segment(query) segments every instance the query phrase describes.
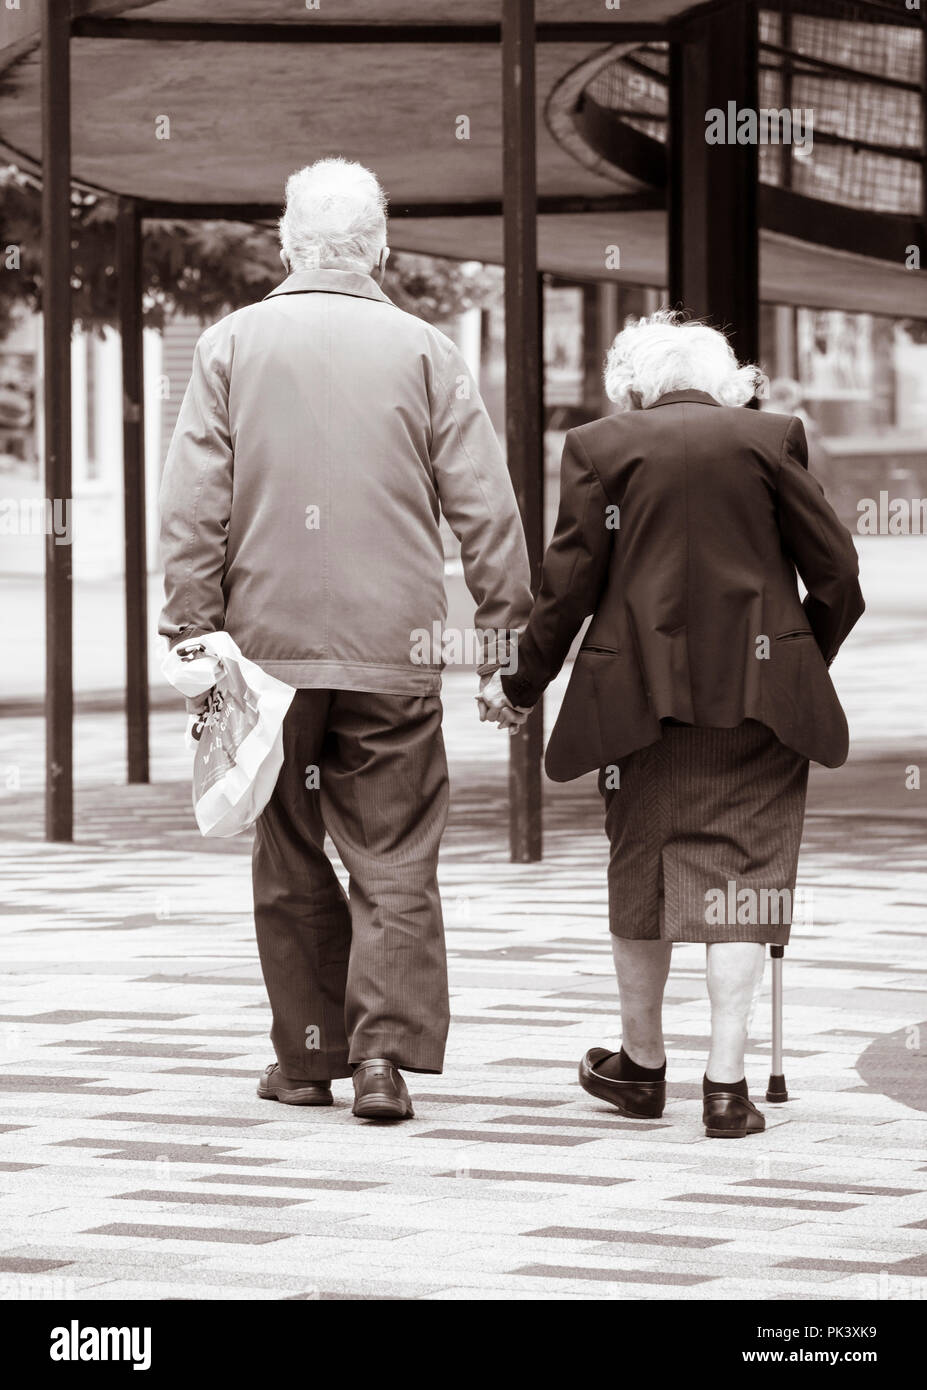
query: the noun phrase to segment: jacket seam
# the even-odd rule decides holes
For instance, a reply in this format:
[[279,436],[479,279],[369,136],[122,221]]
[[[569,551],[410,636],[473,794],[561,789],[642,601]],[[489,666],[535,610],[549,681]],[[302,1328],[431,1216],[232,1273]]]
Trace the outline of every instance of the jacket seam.
[[607,501],[607,494],[600,476],[594,462],[586,449],[578,430],[573,430],[568,432],[572,435],[574,441],[578,447],[587,465],[587,468],[601,489]]
[[[814,530],[827,553],[832,564],[836,563],[839,568],[839,558],[829,536],[821,526],[819,517],[813,517]],[[798,421],[798,417],[792,416],[784,434],[779,456],[779,461],[776,479],[777,496],[781,497],[780,479],[786,447],[794,424]],[[800,465],[813,482],[813,477],[806,463]],[[857,575],[858,573],[858,559],[857,561]]]
[[[569,430],[564,441],[564,448],[576,447],[580,460],[585,466],[585,472],[588,479],[597,484],[607,503],[607,495],[597,470],[582,442],[574,430]],[[513,681],[513,689],[519,688],[526,693],[539,698],[553,677],[546,674],[547,670],[547,662],[542,663],[544,673],[540,682],[534,681],[529,677],[520,676],[517,672],[507,678]],[[587,483],[584,488],[583,505],[580,521],[580,528],[585,541],[586,519],[591,501],[591,491]],[[574,551],[569,577],[566,585],[567,591],[572,590],[580,552],[578,546]]]
[[[322,564],[324,649],[328,652],[330,648],[331,595],[330,584],[330,549],[329,534],[333,527],[332,504],[331,431],[332,397],[332,373],[328,372],[327,379],[324,449],[325,463],[325,515],[322,531],[323,551]],[[332,327],[328,304],[324,304],[323,311],[328,359],[331,360],[331,347]]]
[[688,688],[689,706],[695,719],[695,705],[690,644],[690,595],[694,592],[690,516],[690,479],[689,466],[686,404],[684,402],[681,419],[681,432],[683,448],[684,489],[686,556],[686,572],[687,580],[684,625],[685,629],[686,673]]
[[454,347],[453,343],[449,342],[445,358],[439,378],[441,387],[445,394],[447,406],[456,434],[460,451],[467,460],[487,512],[492,516],[493,511],[488,498],[474,458],[464,442],[463,435],[453,404],[452,397],[444,378],[445,371],[449,365]]
[[[185,557],[187,564],[184,585],[184,593],[183,608],[189,618],[191,612],[191,596],[194,561],[194,552],[196,539],[199,507],[209,465],[214,454],[219,457],[214,444],[210,438],[207,442],[205,456],[200,469],[194,498],[189,535]],[[209,375],[204,350],[201,355],[204,378]],[[209,423],[214,424],[214,411],[210,400],[208,409]],[[208,367],[212,367],[211,359]]]
[[[586,466],[586,471],[593,483],[597,485],[607,503],[607,497],[598,472],[583,444],[574,433],[574,441],[579,445],[579,449]],[[586,520],[591,500],[591,490],[587,484],[584,490],[585,495],[581,520],[581,528],[585,544]],[[572,589],[575,570],[579,557],[579,549],[574,554],[568,587]]]

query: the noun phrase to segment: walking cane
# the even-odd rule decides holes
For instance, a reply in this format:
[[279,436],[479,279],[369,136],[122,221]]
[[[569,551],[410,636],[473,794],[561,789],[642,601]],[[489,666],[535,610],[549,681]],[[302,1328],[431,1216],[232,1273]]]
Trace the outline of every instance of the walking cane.
[[766,1094],[766,1101],[772,1103],[783,1103],[789,1099],[783,1069],[783,992],[782,977],[784,953],[784,945],[770,944],[770,951],[772,974],[772,1037],[771,1041],[772,1067]]

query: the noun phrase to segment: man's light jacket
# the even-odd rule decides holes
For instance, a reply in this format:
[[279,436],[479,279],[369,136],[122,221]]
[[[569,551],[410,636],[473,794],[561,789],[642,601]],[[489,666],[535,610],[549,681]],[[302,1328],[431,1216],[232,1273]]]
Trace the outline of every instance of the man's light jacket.
[[[441,512],[460,541],[464,576],[477,605],[475,628],[505,634],[524,627],[531,605],[528,556],[515,498],[496,435],[464,360],[446,335],[393,304],[370,277],[353,271],[297,271],[262,301],[235,312],[206,331],[197,344],[192,375],[178,418],[160,487],[166,598],[158,629],[171,642],[225,628],[250,660],[294,686],[428,695],[440,689],[441,650],[420,636],[440,629],[446,618]],[[481,670],[505,662],[488,643]]]

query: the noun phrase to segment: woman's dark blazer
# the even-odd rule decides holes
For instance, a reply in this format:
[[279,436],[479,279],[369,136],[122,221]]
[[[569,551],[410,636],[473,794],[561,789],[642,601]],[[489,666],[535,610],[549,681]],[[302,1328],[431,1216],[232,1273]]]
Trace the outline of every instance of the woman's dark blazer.
[[[807,443],[799,418],[721,405],[702,391],[667,393],[647,409],[617,414],[569,431],[564,444],[559,519],[544,561],[540,590],[518,648],[517,670],[502,679],[507,698],[521,707],[532,706],[561,667],[585,617],[592,614],[546,754],[547,775],[562,782],[611,763],[660,738],[662,717],[710,727],[734,727],[747,718],[764,723],[792,750],[832,768],[844,763],[848,749],[848,724],[826,669],[864,609],[853,542],[807,469]],[[796,569],[808,592],[801,604]]]

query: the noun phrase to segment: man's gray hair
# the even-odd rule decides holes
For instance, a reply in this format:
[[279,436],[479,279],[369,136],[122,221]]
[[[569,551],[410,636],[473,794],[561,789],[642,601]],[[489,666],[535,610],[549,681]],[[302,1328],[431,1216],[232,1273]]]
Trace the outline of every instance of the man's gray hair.
[[376,264],[380,251],[386,242],[386,197],[375,175],[362,165],[336,157],[320,160],[293,173],[287,180],[285,211],[279,223],[280,240],[283,252],[291,269],[316,268],[345,263],[368,271]]

